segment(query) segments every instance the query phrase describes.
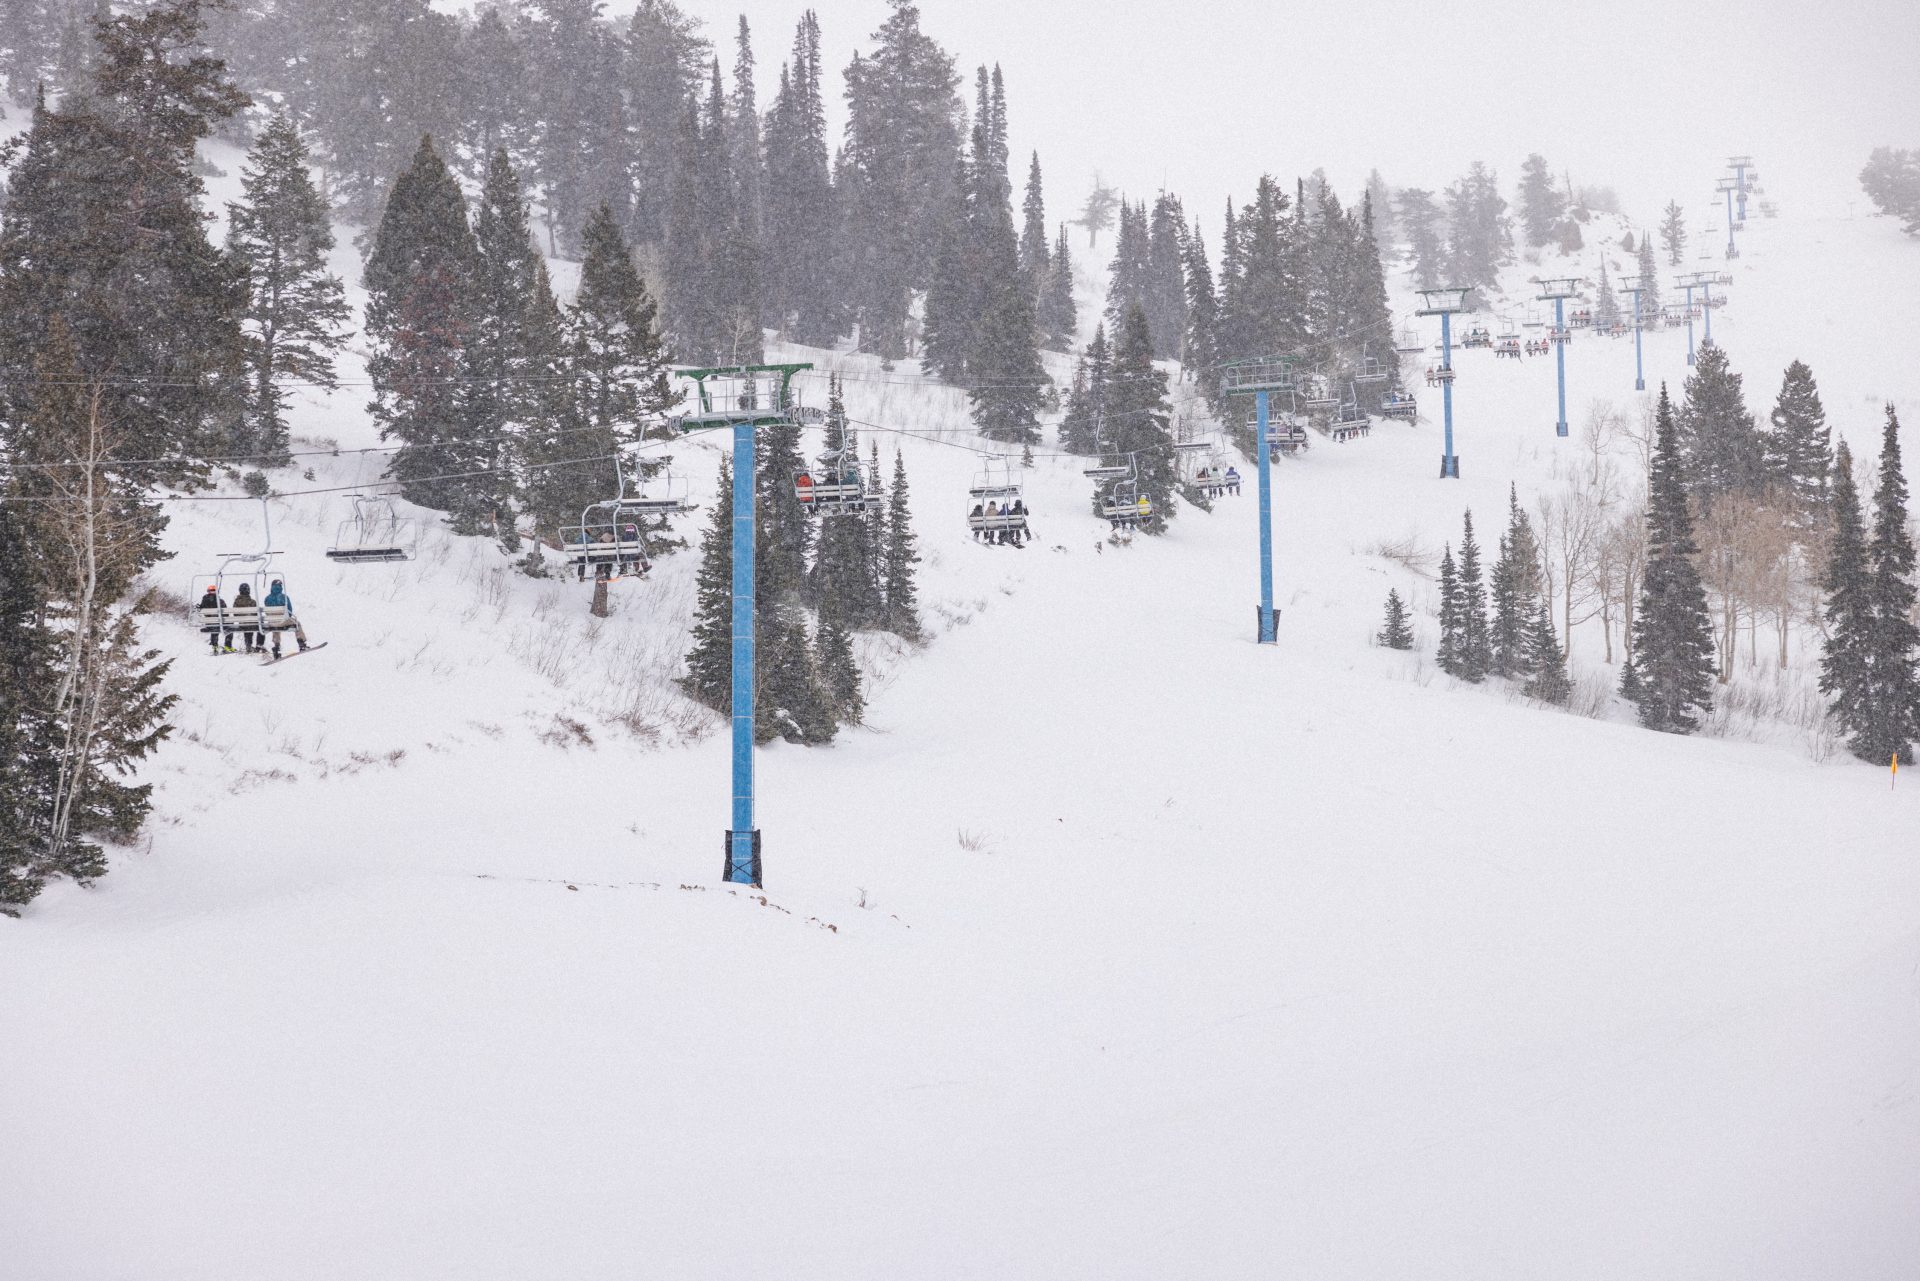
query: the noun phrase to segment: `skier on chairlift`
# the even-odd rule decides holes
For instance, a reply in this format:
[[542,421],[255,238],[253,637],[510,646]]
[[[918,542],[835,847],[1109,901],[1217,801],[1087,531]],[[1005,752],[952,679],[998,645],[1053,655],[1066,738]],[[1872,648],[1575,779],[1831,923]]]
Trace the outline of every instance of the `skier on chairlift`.
[[[233,604],[234,612],[258,610],[258,601],[252,596],[250,584],[242,583],[237,589]],[[261,635],[256,627],[248,628],[243,631],[245,651],[250,654],[257,652],[264,648]],[[231,643],[226,647],[231,651]]]
[[[215,610],[224,612],[227,603],[218,596],[217,585],[210,585],[198,604],[201,610]],[[222,641],[225,637],[225,652],[234,652],[230,633],[225,633],[217,628],[209,633],[211,652],[216,655],[222,652]]]

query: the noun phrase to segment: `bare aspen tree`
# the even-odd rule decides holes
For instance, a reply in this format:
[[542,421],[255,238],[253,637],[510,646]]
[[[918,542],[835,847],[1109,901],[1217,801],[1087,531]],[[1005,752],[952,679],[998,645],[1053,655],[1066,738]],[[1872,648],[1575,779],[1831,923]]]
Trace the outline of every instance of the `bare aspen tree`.
[[1539,500],[1538,523],[1548,596],[1558,605],[1565,652],[1571,657],[1574,626],[1598,614],[1594,565],[1608,521],[1607,504],[1593,487],[1572,485]]

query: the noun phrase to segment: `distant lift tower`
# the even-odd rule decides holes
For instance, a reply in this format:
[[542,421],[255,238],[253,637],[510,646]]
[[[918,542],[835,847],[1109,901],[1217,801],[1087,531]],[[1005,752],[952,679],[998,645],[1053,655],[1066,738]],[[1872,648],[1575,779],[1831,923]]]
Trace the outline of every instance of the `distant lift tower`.
[[1441,321],[1442,347],[1442,361],[1437,375],[1443,392],[1444,439],[1440,478],[1459,478],[1459,460],[1454,451],[1453,432],[1453,390],[1454,372],[1451,362],[1451,315],[1468,311],[1469,287],[1445,287],[1418,291],[1424,301],[1422,307],[1415,312],[1416,316],[1439,316]]
[[1685,303],[1683,309],[1686,317],[1688,344],[1686,363],[1690,367],[1695,365],[1695,351],[1693,317],[1693,293],[1699,286],[1695,276],[1679,276],[1674,283],[1685,292]]
[[1642,349],[1642,294],[1650,288],[1651,283],[1644,277],[1637,276],[1621,280],[1618,284],[1619,289],[1632,294],[1636,363],[1635,391],[1645,391]]
[[791,384],[795,374],[813,368],[808,363],[675,371],[695,383],[696,407],[676,421],[681,432],[727,428],[732,430],[732,603],[731,640],[732,797],[731,822],[726,841],[725,882],[762,885],[761,835],[754,825],[755,624],[756,478],[756,431],[799,422],[799,409]]
[[1739,194],[1744,203],[1744,187],[1736,178],[1724,178],[1718,181],[1716,189],[1725,194],[1728,238],[1725,258],[1732,260],[1739,256],[1735,238],[1736,225],[1734,207],[1735,194]]
[[1537,296],[1540,300],[1554,303],[1554,323],[1549,336],[1555,351],[1558,381],[1558,415],[1555,434],[1560,437],[1567,437],[1569,433],[1566,404],[1566,379],[1565,362],[1566,348],[1572,339],[1565,320],[1564,304],[1567,299],[1579,297],[1582,282],[1576,278],[1561,278],[1537,281],[1542,292]]
[[1703,322],[1704,326],[1703,341],[1712,342],[1711,320],[1713,308],[1711,289],[1716,286],[1730,286],[1733,281],[1731,274],[1714,272],[1697,272],[1682,280],[1683,285],[1701,290]]
[[1258,516],[1259,600],[1257,622],[1257,641],[1261,644],[1276,644],[1277,636],[1273,570],[1271,450],[1269,440],[1271,394],[1277,392],[1292,393],[1296,387],[1293,357],[1270,357],[1227,362],[1222,368],[1222,389],[1225,397],[1254,395],[1256,408],[1255,439],[1259,503]]
[[1737,187],[1736,191],[1738,222],[1743,228],[1746,220],[1746,201],[1748,195],[1760,178],[1751,156],[1741,155],[1728,158],[1728,167],[1734,170]]

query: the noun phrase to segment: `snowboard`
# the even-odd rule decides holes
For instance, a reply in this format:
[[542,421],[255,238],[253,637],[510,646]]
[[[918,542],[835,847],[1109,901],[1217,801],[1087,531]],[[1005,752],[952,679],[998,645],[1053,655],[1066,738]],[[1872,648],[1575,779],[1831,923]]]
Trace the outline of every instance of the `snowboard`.
[[326,647],[328,642],[322,642],[311,644],[303,650],[297,648],[283,653],[278,657],[273,657],[270,652],[263,666],[271,666],[306,653],[311,653]]

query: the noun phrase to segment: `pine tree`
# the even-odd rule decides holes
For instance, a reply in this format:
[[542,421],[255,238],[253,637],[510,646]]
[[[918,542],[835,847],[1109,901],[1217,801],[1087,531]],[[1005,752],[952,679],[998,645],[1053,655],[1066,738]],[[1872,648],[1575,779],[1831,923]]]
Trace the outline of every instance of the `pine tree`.
[[[510,438],[527,426],[531,400],[544,390],[531,380],[528,325],[539,319],[534,292],[537,280],[545,281],[544,267],[534,246],[519,175],[503,147],[490,160],[474,220],[473,313],[463,348],[466,413],[477,456],[488,469],[500,468],[511,452]],[[496,503],[503,504],[510,486],[504,475],[491,488]],[[508,522],[504,542],[510,551],[518,543],[513,524]],[[576,439],[570,443],[583,450],[588,442]]]
[[1644,312],[1658,313],[1661,305],[1657,270],[1651,238],[1643,235],[1637,253],[1637,270],[1643,287],[1641,302]]
[[765,274],[769,309],[779,327],[788,328],[794,341],[826,346],[845,330],[845,309],[833,266],[836,246],[835,205],[822,83],[822,39],[817,15],[810,9],[803,14],[796,35],[790,68],[783,69],[781,85],[768,118],[766,144],[768,192],[774,193],[777,212],[765,225]]
[[1020,243],[1020,261],[1036,299],[1042,295],[1051,274],[1051,249],[1046,228],[1042,174],[1037,152],[1032,153],[1022,207],[1023,221]]
[[1517,676],[1530,670],[1532,616],[1540,594],[1539,548],[1527,512],[1517,502],[1517,487],[1510,486],[1509,524],[1499,541],[1499,555],[1489,580],[1492,607],[1490,672],[1505,677]]
[[1151,239],[1145,207],[1122,201],[1119,211],[1115,253],[1110,265],[1105,320],[1115,334],[1122,333],[1128,308],[1137,305],[1145,307],[1152,288]]
[[327,268],[334,241],[327,205],[311,182],[308,151],[293,120],[283,112],[270,119],[242,169],[243,201],[229,205],[227,252],[242,263],[251,285],[246,321],[247,353],[252,376],[246,447],[274,463],[285,462],[288,437],[280,379],[290,379],[332,390],[337,385],[332,357],[347,341],[342,328],[350,314],[342,281]]
[[1213,375],[1220,359],[1218,341],[1218,296],[1205,244],[1196,224],[1189,238],[1186,256],[1187,329],[1184,364],[1200,378],[1203,393],[1211,405],[1219,398],[1217,380]]
[[1529,624],[1527,639],[1527,682],[1523,690],[1528,696],[1553,705],[1565,705],[1571,698],[1572,688],[1566,664],[1566,657],[1555,632],[1548,603],[1542,599]]
[[688,673],[678,682],[689,697],[715,711],[726,712],[731,704],[733,554],[733,486],[730,462],[721,460],[713,511],[702,539],[690,647],[686,657]]
[[1408,240],[1415,286],[1420,289],[1441,287],[1443,270],[1443,244],[1441,234],[1441,212],[1434,202],[1433,192],[1409,187],[1398,192],[1396,214]]
[[1486,608],[1486,592],[1482,573],[1479,547],[1474,534],[1470,509],[1465,513],[1462,547],[1459,563],[1457,618],[1458,622],[1460,676],[1471,683],[1478,683],[1486,677],[1493,663]]
[[[610,426],[592,427],[587,420],[588,399],[575,368],[573,337],[551,287],[544,261],[535,255],[526,313],[520,325],[519,369],[526,380],[514,386],[517,419],[514,449],[520,467],[519,495],[540,542],[559,548],[564,528],[577,525],[589,504],[605,500],[613,493],[617,475],[609,460],[621,443]],[[526,564],[531,572],[545,572],[537,555]]]
[[[886,627],[887,616],[879,563],[885,533],[881,520],[844,516],[822,522],[816,538],[816,553],[807,577],[809,599],[819,607],[823,629],[829,615],[848,630],[868,630]],[[827,416],[829,447],[840,448],[850,439],[838,375],[830,378]]]
[[1411,650],[1414,645],[1414,636],[1407,608],[1397,590],[1390,589],[1386,602],[1384,625],[1376,637],[1377,643],[1383,647],[1402,651]]
[[1182,344],[1187,333],[1186,263],[1189,234],[1183,207],[1177,198],[1164,192],[1155,200],[1149,225],[1146,293],[1143,302],[1147,309],[1149,328],[1156,339],[1155,356],[1161,359],[1177,359],[1183,356]]
[[882,577],[888,630],[908,640],[917,640],[923,635],[918,613],[916,575],[913,566],[918,563],[917,538],[912,529],[907,475],[901,455],[896,451],[892,480],[888,503],[884,553],[882,559]]
[[569,314],[577,370],[584,384],[589,416],[595,426],[610,431],[622,442],[639,440],[648,421],[664,413],[680,400],[667,378],[670,360],[657,324],[657,308],[637,270],[611,210],[603,206],[590,217],[583,235],[584,254],[579,287]]
[[1152,342],[1144,309],[1136,303],[1127,311],[1119,341],[1115,346],[1110,387],[1105,411],[1107,455],[1119,462],[1131,460],[1136,493],[1149,501],[1153,513],[1137,527],[1150,534],[1163,533],[1174,514],[1173,498],[1179,483],[1174,463],[1166,375],[1154,365]]
[[970,368],[971,384],[968,391],[974,422],[983,436],[1002,442],[1030,444],[1040,439],[1038,417],[1050,382],[1038,356],[1032,296],[1021,279],[1003,277],[994,281],[985,313],[981,316],[978,342]]
[[1844,439],[1836,450],[1831,483],[1830,536],[1821,587],[1825,595],[1826,630],[1819,688],[1830,697],[1829,711],[1838,725],[1852,738],[1871,722],[1873,706],[1872,687],[1875,622],[1875,606],[1866,530],[1859,494],[1853,475],[1853,456]]
[[1688,488],[1673,409],[1664,384],[1656,408],[1656,441],[1650,477],[1648,512],[1649,553],[1634,623],[1633,655],[1623,673],[1622,693],[1636,704],[1643,727],[1685,735],[1698,728],[1699,717],[1712,709],[1715,648],[1706,598],[1693,557],[1697,554],[1688,502]]
[[229,81],[220,60],[203,55],[201,6],[193,0],[165,0],[138,13],[112,17],[95,26],[97,76],[91,86],[74,86],[56,111],[37,104],[23,147],[11,159],[4,226],[0,226],[0,366],[16,375],[0,383],[0,419],[16,428],[30,410],[19,374],[33,365],[56,318],[63,319],[77,342],[80,368],[110,373],[104,409],[133,457],[183,460],[148,473],[155,483],[187,484],[206,476],[197,459],[233,452],[244,436],[246,282],[237,265],[207,240],[194,145],[248,101]]
[[860,724],[864,720],[865,704],[862,688],[862,677],[847,630],[834,609],[822,608],[815,637],[815,667],[818,672],[828,713],[838,724]]
[[890,360],[904,357],[911,291],[927,286],[944,218],[954,205],[961,108],[956,92],[959,82],[951,56],[921,30],[919,8],[908,0],[890,0],[890,15],[873,36],[875,47],[868,57],[857,56],[845,72],[848,115],[842,189],[846,194],[843,228],[847,241],[848,278],[854,282],[854,302],[863,348]]
[[1594,307],[1594,325],[1604,331],[1609,331],[1622,322],[1622,309],[1617,295],[1611,283],[1604,257],[1601,264],[1599,280]]
[[836,726],[829,695],[815,661],[815,648],[808,634],[806,615],[796,602],[776,599],[757,611],[755,741],[763,744],[778,738],[794,743],[816,745],[832,741]]
[[367,364],[376,395],[369,411],[381,425],[382,438],[402,441],[388,467],[407,500],[446,512],[458,532],[477,533],[490,525],[499,486],[498,478],[483,474],[492,460],[493,442],[477,439],[463,376],[477,312],[478,253],[461,190],[428,138],[423,138],[410,167],[395,180],[362,277],[369,295],[365,329],[374,349]]
[[1436,661],[1439,669],[1450,676],[1461,677],[1464,671],[1463,651],[1464,647],[1460,591],[1456,564],[1449,544],[1444,550],[1439,569],[1439,641]]
[[1107,429],[1106,418],[1112,378],[1112,356],[1107,342],[1104,325],[1097,325],[1094,335],[1077,365],[1060,431],[1060,446],[1068,453],[1079,455],[1095,455],[1101,452]]
[[[1676,267],[1681,265],[1687,241],[1684,212],[1678,201],[1670,201],[1663,211],[1663,220],[1659,229],[1667,257],[1668,265]],[[1641,267],[1645,271],[1651,253],[1643,253]]]
[[1815,381],[1807,365],[1797,360],[1787,367],[1776,403],[1770,415],[1771,430],[1763,435],[1764,469],[1769,482],[1783,490],[1800,523],[1817,522],[1827,509],[1828,479],[1833,467],[1831,436]]
[[1064,352],[1071,350],[1078,325],[1077,305],[1075,295],[1074,267],[1065,224],[1061,224],[1047,264],[1047,277],[1041,292],[1038,318],[1044,347],[1049,350]]
[[1920,627],[1915,624],[1915,551],[1908,524],[1908,487],[1902,469],[1898,420],[1892,405],[1888,404],[1875,495],[1875,516],[1867,553],[1873,626],[1871,645],[1871,693],[1862,723],[1857,727],[1849,746],[1857,756],[1875,764],[1898,757],[1901,764],[1912,765],[1914,740],[1920,736]]
[[1518,197],[1526,240],[1529,247],[1540,248],[1554,242],[1559,225],[1566,212],[1566,201],[1545,159],[1536,153],[1529,156],[1523,165]]
[[150,786],[128,781],[139,765],[172,731],[165,718],[176,699],[160,689],[170,663],[139,647],[136,617],[143,602],[130,596],[138,577],[165,557],[158,541],[166,519],[145,493],[146,480],[122,475],[111,460],[123,456],[128,438],[108,414],[107,387],[82,371],[78,345],[63,320],[54,318],[33,369],[28,414],[9,440],[9,459],[15,466],[6,495],[11,512],[6,525],[9,582],[0,605],[0,661],[26,678],[5,700],[0,740],[13,754],[0,771],[0,792],[22,822],[0,860],[0,907],[24,902],[56,876],[89,882],[108,870],[98,839],[130,840],[148,814]]
[[1684,400],[1678,418],[1683,463],[1694,500],[1703,506],[1728,493],[1758,493],[1767,482],[1762,441],[1743,399],[1742,376],[1732,372],[1725,350],[1713,343],[1703,343],[1699,349],[1695,369],[1684,384]]

